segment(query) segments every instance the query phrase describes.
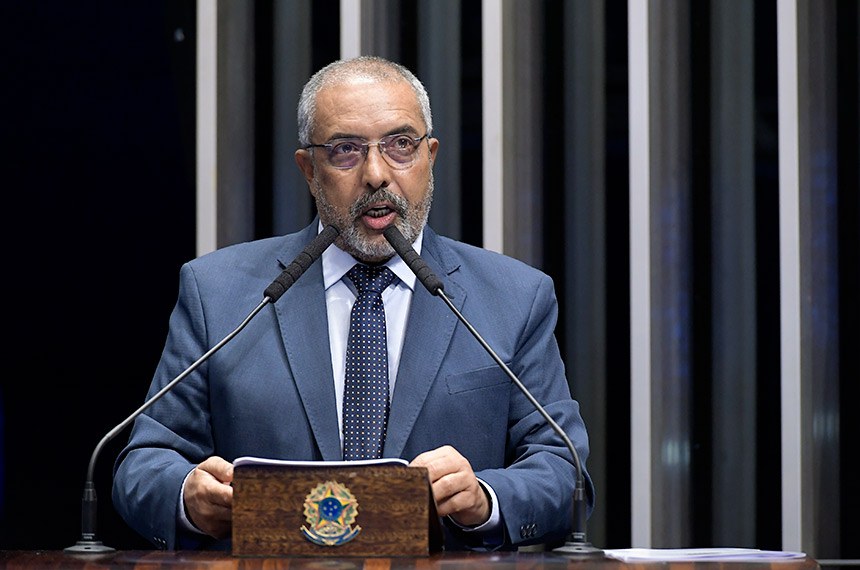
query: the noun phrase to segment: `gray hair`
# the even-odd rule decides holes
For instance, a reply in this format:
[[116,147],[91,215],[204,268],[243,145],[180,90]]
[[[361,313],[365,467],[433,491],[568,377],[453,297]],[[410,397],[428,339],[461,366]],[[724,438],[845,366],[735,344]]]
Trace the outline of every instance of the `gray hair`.
[[377,56],[360,56],[352,59],[334,61],[315,73],[304,86],[298,105],[298,136],[300,146],[304,147],[311,144],[311,136],[314,125],[316,108],[316,99],[319,91],[325,87],[344,83],[357,78],[369,79],[380,82],[405,80],[410,84],[416,96],[424,121],[428,138],[432,133],[432,117],[428,95],[423,85],[411,71],[401,65]]

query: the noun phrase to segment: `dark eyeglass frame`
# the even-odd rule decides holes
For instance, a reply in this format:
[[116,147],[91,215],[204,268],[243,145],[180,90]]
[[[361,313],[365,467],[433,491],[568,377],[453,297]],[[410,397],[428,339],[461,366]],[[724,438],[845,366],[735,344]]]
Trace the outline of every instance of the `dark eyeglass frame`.
[[[360,164],[362,160],[366,160],[371,146],[377,146],[386,163],[396,169],[405,169],[410,167],[414,164],[418,149],[422,140],[429,137],[427,133],[419,137],[413,137],[405,133],[396,133],[382,137],[375,141],[364,141],[358,138],[351,138],[335,139],[326,143],[318,144],[312,144],[302,147],[306,149],[323,148],[327,149],[326,158],[328,163],[331,167],[342,170],[346,170],[354,168]],[[334,148],[343,144],[352,144],[360,149],[354,164],[346,165],[337,165],[332,162],[332,152]],[[388,153],[388,145],[401,138],[405,137],[414,143],[413,152],[409,156],[409,162],[400,162]]]

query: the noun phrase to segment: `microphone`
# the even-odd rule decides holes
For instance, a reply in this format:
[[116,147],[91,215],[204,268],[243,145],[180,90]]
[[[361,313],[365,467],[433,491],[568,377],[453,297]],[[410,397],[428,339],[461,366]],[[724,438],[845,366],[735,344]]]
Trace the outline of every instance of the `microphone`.
[[263,299],[235,329],[149,399],[135,411],[106,434],[96,446],[90,458],[83,492],[81,524],[82,528],[81,538],[72,546],[65,548],[64,552],[72,554],[101,554],[115,552],[114,548],[105,545],[97,537],[97,499],[94,481],[94,473],[97,457],[104,446],[141,414],[237,335],[267,304],[276,302],[332,243],[339,234],[339,230],[330,224],[315,237],[265,290]]
[[332,225],[328,225],[298,255],[264,291],[264,296],[269,298],[272,303],[276,302],[308,268],[331,244],[339,234],[339,230]]
[[415,251],[399,230],[394,226],[389,226],[383,233],[384,237],[431,294],[440,297],[457,317],[488,353],[564,442],[571,454],[575,463],[576,477],[572,508],[572,529],[564,545],[554,549],[553,552],[579,557],[590,557],[603,556],[603,550],[595,547],[587,540],[586,526],[587,522],[587,509],[584,473],[579,455],[568,436],[530,392],[527,388],[509,368],[449,299],[444,292],[444,285],[435,275],[424,260]]

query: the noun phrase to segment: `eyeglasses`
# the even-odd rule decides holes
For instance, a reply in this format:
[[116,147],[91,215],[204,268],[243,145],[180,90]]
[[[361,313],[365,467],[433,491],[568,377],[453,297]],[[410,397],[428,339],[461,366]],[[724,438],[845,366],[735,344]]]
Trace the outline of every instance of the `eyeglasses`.
[[382,156],[391,167],[398,169],[404,169],[410,167],[415,161],[419,144],[428,134],[416,138],[405,134],[393,134],[384,137],[374,142],[367,142],[360,139],[337,139],[327,143],[309,145],[303,148],[323,148],[327,150],[326,154],[328,162],[332,167],[340,169],[349,169],[358,165],[367,155],[371,146],[377,146]]

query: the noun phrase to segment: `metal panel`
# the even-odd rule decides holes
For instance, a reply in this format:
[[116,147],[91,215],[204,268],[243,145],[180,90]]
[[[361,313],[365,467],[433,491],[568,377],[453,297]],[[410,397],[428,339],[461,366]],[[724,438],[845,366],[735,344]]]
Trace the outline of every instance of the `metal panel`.
[[651,288],[651,409],[652,435],[650,445],[652,456],[652,542],[655,547],[678,547],[690,544],[692,535],[690,477],[692,355],[691,350],[692,255],[691,232],[691,148],[690,129],[689,4],[683,0],[668,0],[649,4],[650,36],[649,65],[651,174],[650,178],[651,254],[650,274]]
[[684,2],[669,1],[656,3],[632,0],[629,4],[630,127],[631,295],[631,428],[632,542],[634,546],[674,547],[690,545],[691,534],[690,461],[691,366],[690,344],[691,260],[690,213],[691,178],[689,72],[689,6]]
[[[361,21],[360,39],[361,53],[381,56],[399,62],[401,53],[399,29],[400,22],[401,4],[398,0],[361,0]],[[417,69],[412,71],[417,73]]]
[[543,114],[542,91],[543,79],[541,18],[543,4],[534,2],[506,2],[506,15],[504,29],[506,34],[503,85],[507,97],[504,102],[504,123],[506,132],[503,138],[505,147],[503,200],[505,205],[503,214],[505,253],[536,267],[543,266],[542,238],[543,214],[543,170],[542,165],[543,143]]
[[341,0],[340,5],[340,28],[341,58],[348,59],[362,55],[362,0]]
[[778,4],[778,16],[789,34],[795,29],[797,34],[780,43],[780,59],[785,59],[785,73],[780,62],[781,261],[782,311],[784,331],[783,346],[783,547],[801,549],[817,557],[839,557],[839,483],[839,312],[838,285],[836,140],[835,3],[800,0]]
[[217,8],[218,0],[198,0],[197,8],[196,123],[196,254],[201,255],[217,248]]
[[503,118],[504,95],[503,66],[504,41],[503,28],[503,3],[496,0],[482,0],[482,68],[483,158],[483,247],[498,252],[504,251],[503,234],[503,223],[504,211],[503,196],[505,152],[503,146],[504,137]]
[[607,517],[612,516],[600,498],[607,495],[606,260],[605,105],[605,74],[604,35],[605,1],[597,0],[593,2],[566,2],[565,7],[565,98],[563,136],[555,137],[565,148],[565,224],[564,228],[565,258],[565,315],[567,369],[573,395],[583,404],[592,452],[588,460],[588,469],[597,490],[599,508],[595,509],[589,521],[589,533],[592,544],[607,544],[606,529]]
[[803,550],[803,537],[810,534],[811,517],[806,506],[803,492],[804,464],[810,464],[804,457],[809,447],[804,443],[801,383],[800,265],[799,188],[798,61],[797,13],[796,0],[777,0],[778,41],[779,127],[780,231],[780,309],[781,379],[781,417],[782,429],[781,452],[782,474],[782,548],[792,550]]
[[461,134],[462,130],[461,109],[461,75],[460,4],[459,0],[419,0],[418,33],[418,75],[424,84],[431,98],[434,128],[433,136],[440,140],[439,152],[434,167],[435,192],[430,217],[430,223],[436,231],[456,239],[461,238]]
[[218,3],[217,65],[218,83],[217,146],[217,247],[254,239],[254,193],[255,183],[254,102],[254,15],[253,2],[245,0]]
[[710,64],[711,88],[711,144],[712,322],[712,379],[713,385],[712,476],[713,544],[756,547],[756,486],[756,456],[757,348],[754,131],[753,4],[745,0],[725,0],[711,4],[711,59]]
[[651,451],[652,421],[651,384],[652,380],[651,335],[651,250],[650,183],[651,175],[650,112],[650,21],[648,17],[648,0],[631,0],[628,4],[629,37],[628,43],[630,146],[630,254],[631,422],[631,546],[648,548],[652,546],[652,455]]
[[800,193],[802,302],[801,306],[802,348],[807,359],[802,368],[801,382],[809,384],[811,410],[806,427],[810,432],[813,444],[812,465],[812,487],[808,490],[812,497],[815,528],[805,547],[817,557],[830,558],[840,556],[840,468],[839,319],[840,315],[837,210],[838,183],[837,168],[837,131],[839,127],[836,98],[836,3],[832,1],[805,0],[798,4],[801,53],[799,83],[800,141]]
[[312,72],[311,65],[311,0],[292,0],[288,2],[273,2],[273,23],[275,27],[273,63],[273,90],[272,169],[272,225],[275,234],[283,234],[299,230],[309,222],[312,210],[311,197],[307,184],[295,163],[294,154],[297,147],[297,106],[301,90]]

